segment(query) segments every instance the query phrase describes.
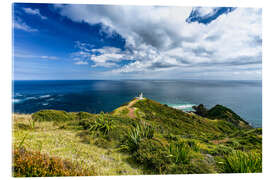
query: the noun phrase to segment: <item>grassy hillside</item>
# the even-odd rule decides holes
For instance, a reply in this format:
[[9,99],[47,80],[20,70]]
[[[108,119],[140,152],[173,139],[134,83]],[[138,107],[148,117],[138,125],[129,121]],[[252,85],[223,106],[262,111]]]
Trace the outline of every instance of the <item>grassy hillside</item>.
[[[134,99],[110,113],[90,114],[85,112],[73,113],[51,110],[43,110],[30,115],[14,115],[13,137],[14,155],[14,176],[33,176],[37,174],[44,176],[87,175],[157,174],[215,173],[262,172],[262,167],[262,129],[248,126],[239,126],[247,123],[230,110],[229,116],[227,107],[217,107],[219,111],[211,111],[212,118],[203,117],[193,113],[188,113],[178,110],[148,99],[140,100]],[[26,152],[35,157],[25,169],[20,166],[22,159],[27,162],[29,160],[19,157]],[[48,159],[47,164],[41,167],[38,173],[32,171],[39,165],[35,161],[39,162],[40,156],[44,156]],[[224,117],[224,112],[230,117],[237,117],[239,122],[237,125]],[[58,167],[60,173],[46,173],[51,165]]]
[[249,124],[238,115],[235,113],[230,109],[221,105],[217,105],[212,108],[209,110],[208,110],[201,104],[198,106],[193,106],[193,107],[196,111],[195,113],[201,116],[211,119],[221,119],[229,122],[239,128],[251,128]]

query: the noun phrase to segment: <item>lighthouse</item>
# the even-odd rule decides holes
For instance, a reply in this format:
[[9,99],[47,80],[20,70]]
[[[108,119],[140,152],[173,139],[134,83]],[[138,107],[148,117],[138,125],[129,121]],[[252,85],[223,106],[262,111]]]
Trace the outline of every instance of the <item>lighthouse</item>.
[[140,100],[144,99],[143,94],[144,93],[140,93],[139,97],[136,98],[139,100]]

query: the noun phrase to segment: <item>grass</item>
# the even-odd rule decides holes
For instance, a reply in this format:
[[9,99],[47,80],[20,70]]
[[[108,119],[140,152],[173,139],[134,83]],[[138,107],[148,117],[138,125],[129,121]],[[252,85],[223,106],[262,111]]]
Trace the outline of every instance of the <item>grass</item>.
[[172,157],[174,162],[177,164],[181,163],[186,164],[189,162],[191,157],[190,156],[190,148],[187,144],[183,143],[179,143],[175,144],[171,144],[169,148],[169,152],[171,156]]
[[93,168],[92,172],[84,169],[82,169],[74,164],[66,160],[63,160],[57,157],[49,157],[48,155],[42,154],[38,151],[36,152],[28,151],[23,147],[16,147],[13,151],[13,176],[16,177],[40,177],[63,176],[88,176],[95,175],[94,169]]
[[226,156],[225,157],[225,161],[224,166],[225,172],[234,173],[261,173],[262,171],[262,156],[260,153],[248,152],[248,153],[240,151],[233,151],[233,152]]
[[[82,142],[77,130],[69,129],[61,129],[52,122],[37,122],[35,130],[30,129],[21,129],[17,124],[23,124],[28,127],[28,122],[32,115],[21,115],[17,114],[13,116],[14,120],[13,129],[13,144],[14,148],[17,144],[19,144],[23,141],[23,146],[28,148],[26,150],[33,151],[40,151],[40,153],[45,154],[63,159],[71,162],[75,164],[79,164],[81,168],[91,171],[95,170],[96,175],[112,175],[127,174],[131,175],[142,174],[141,170],[135,167],[132,167],[127,161],[129,156],[125,154],[115,151],[108,149],[100,148],[92,144],[87,144]],[[42,143],[42,149],[40,148]]]
[[207,140],[215,139],[230,133],[237,129],[230,123],[224,120],[215,121],[193,114],[193,115],[185,113],[183,111],[172,108],[158,103],[148,99],[146,99],[137,102],[134,106],[139,109],[137,110],[146,116],[143,119],[161,127],[160,133],[164,133],[161,131],[167,131],[173,134],[182,134],[183,136]]
[[239,116],[230,109],[221,105],[217,105],[212,108],[209,110],[205,109],[202,104],[197,107],[195,106],[196,113],[203,116],[208,118],[211,119],[222,119],[227,121],[238,127],[245,128],[250,128],[249,124],[245,121]]
[[32,115],[32,120],[35,121],[47,121],[62,122],[67,121],[73,119],[72,114],[70,113],[64,112],[66,111],[52,110],[42,110],[37,112]]
[[[62,162],[68,162],[92,175],[119,175],[156,174],[179,174],[202,173],[221,173],[244,172],[260,172],[262,164],[261,160],[262,142],[262,130],[259,128],[246,128],[238,126],[226,119],[210,119],[194,114],[188,113],[178,110],[148,99],[137,101],[134,100],[118,108],[111,113],[92,114],[84,112],[70,113],[62,111],[48,110],[40,111],[31,115],[15,114],[13,124],[13,144],[14,148],[20,148],[25,147],[25,150],[35,155],[38,151],[38,157],[45,155],[49,158],[55,158]],[[132,116],[126,111],[131,109],[135,111]],[[219,115],[216,110],[214,114],[217,117],[225,115]],[[239,119],[240,124],[246,124]],[[230,115],[234,115],[232,111]]]

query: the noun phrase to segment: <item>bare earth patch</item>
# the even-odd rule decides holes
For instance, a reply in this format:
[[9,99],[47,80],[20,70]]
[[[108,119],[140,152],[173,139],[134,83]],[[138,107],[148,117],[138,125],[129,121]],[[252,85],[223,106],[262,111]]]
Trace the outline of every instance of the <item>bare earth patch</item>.
[[131,118],[135,118],[136,117],[134,113],[135,109],[131,107],[138,101],[138,99],[134,99],[136,100],[131,101],[128,105],[127,107],[129,111],[128,116]]
[[214,144],[219,144],[227,142],[229,139],[230,138],[225,138],[220,140],[216,140],[210,141]]

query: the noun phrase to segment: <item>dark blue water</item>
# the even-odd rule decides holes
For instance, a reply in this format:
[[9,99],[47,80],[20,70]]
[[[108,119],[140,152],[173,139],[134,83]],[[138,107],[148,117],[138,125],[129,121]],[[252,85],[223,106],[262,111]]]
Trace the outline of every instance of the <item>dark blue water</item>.
[[255,127],[261,127],[262,123],[262,85],[261,81],[219,81],[213,80],[209,81],[203,80],[120,80],[116,81],[96,80],[79,80],[73,81],[69,80],[67,81],[14,81],[13,104],[14,112],[23,113],[32,113],[42,109],[56,109],[68,111],[85,111],[93,113],[99,113],[100,111],[109,112],[138,95],[139,92],[143,92],[144,96],[162,103],[184,110],[191,110],[191,105],[203,104],[210,108],[217,104],[225,105],[230,108]]

